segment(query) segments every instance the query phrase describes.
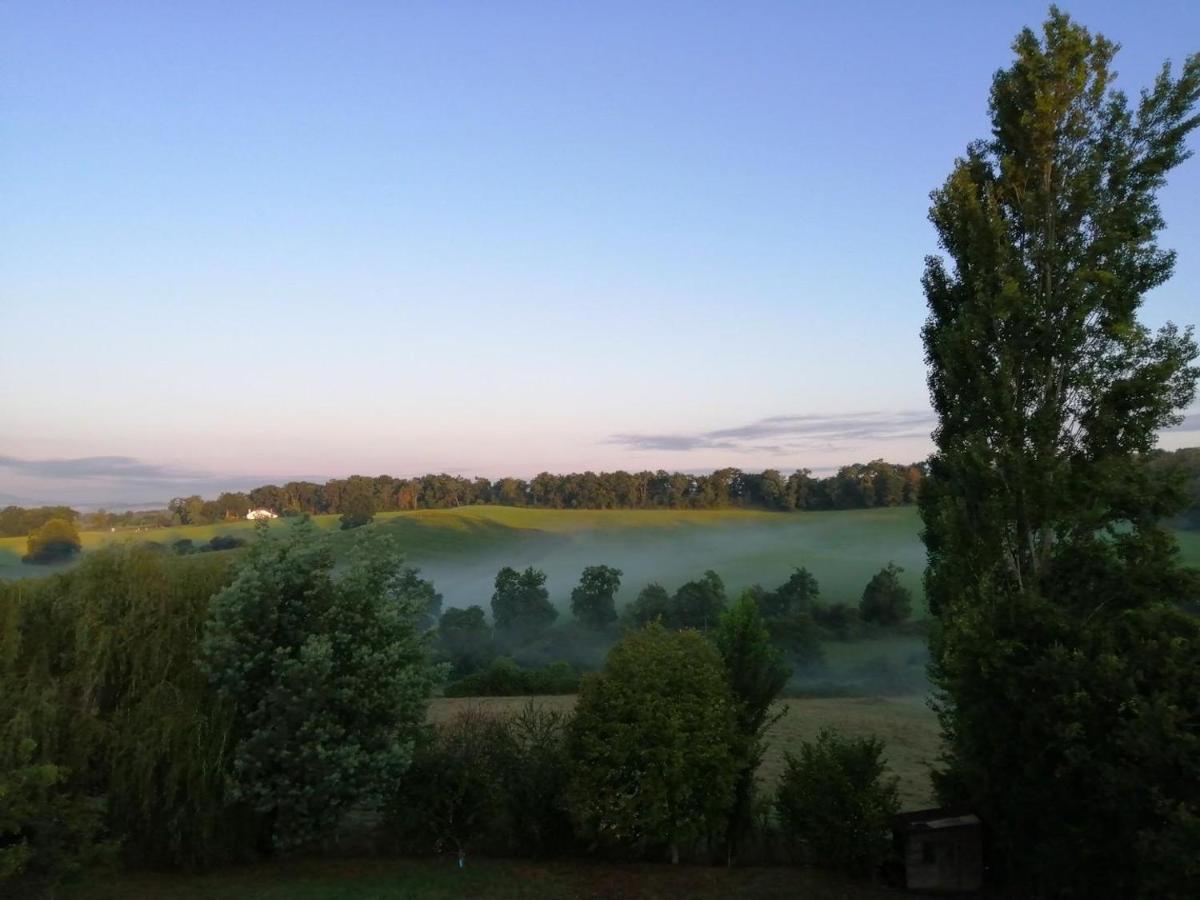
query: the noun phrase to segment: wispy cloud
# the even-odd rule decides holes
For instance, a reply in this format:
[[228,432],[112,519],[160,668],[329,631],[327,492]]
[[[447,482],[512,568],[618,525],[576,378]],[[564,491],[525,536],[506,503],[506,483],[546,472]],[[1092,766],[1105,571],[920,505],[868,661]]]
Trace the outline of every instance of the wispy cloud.
[[851,444],[898,439],[928,437],[934,423],[934,416],[928,409],[896,412],[868,412],[832,415],[782,415],[765,418],[745,425],[693,433],[625,433],[613,435],[607,441],[637,450],[691,451],[709,449],[786,453],[807,449],[833,449]]
[[25,459],[0,455],[0,468],[6,468],[30,477],[53,479],[77,479],[132,480],[142,482],[172,482],[184,479],[204,478],[206,474],[188,471],[168,466],[144,462],[132,457],[122,456],[99,456],[61,459]]

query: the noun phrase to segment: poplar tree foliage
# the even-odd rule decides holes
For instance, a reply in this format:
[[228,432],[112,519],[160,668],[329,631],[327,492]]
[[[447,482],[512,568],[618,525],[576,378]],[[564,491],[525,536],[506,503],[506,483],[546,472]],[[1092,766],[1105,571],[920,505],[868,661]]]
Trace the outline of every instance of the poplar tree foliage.
[[791,673],[776,647],[759,611],[759,604],[752,590],[746,590],[722,616],[713,637],[725,667],[726,677],[734,700],[737,737],[735,752],[737,769],[733,801],[726,832],[727,852],[730,859],[735,858],[744,839],[753,827],[756,776],[765,750],[767,729],[785,714],[787,707],[777,707],[776,702]]
[[926,595],[940,623],[932,641],[949,756],[936,781],[943,800],[972,804],[991,826],[994,868],[1045,893],[1144,896],[1176,890],[1200,855],[1200,642],[1196,622],[1175,609],[1195,588],[1194,574],[1179,567],[1173,542],[1157,522],[1177,509],[1178,491],[1152,476],[1144,461],[1158,430],[1176,423],[1195,394],[1197,349],[1190,331],[1167,325],[1154,334],[1137,320],[1144,294],[1169,279],[1176,258],[1155,241],[1163,222],[1155,196],[1168,172],[1190,155],[1184,140],[1200,121],[1193,112],[1200,92],[1200,56],[1189,56],[1176,79],[1167,65],[1133,105],[1114,85],[1116,45],[1052,8],[1040,36],[1027,28],[1015,39],[1013,64],[995,74],[990,97],[992,137],[973,144],[932,198],[931,218],[947,258],[928,257],[923,281],[930,314],[923,331],[932,403],[940,421],[921,504],[927,550]]
[[328,835],[351,805],[378,805],[409,766],[424,717],[431,676],[419,623],[427,611],[427,592],[415,589],[398,553],[387,536],[367,533],[358,541],[346,570],[335,580],[333,554],[310,522],[300,522],[280,538],[263,530],[231,584],[214,596],[202,646],[202,661],[213,685],[233,709],[233,797],[263,816],[263,843],[284,851]]

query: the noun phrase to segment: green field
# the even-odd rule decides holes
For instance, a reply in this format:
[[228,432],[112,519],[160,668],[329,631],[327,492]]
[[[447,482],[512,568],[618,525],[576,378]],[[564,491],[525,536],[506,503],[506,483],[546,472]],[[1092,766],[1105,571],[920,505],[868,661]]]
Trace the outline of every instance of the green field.
[[[920,523],[916,508],[788,513],[772,513],[742,510],[705,511],[645,510],[632,511],[556,510],[481,506],[453,509],[379,514],[371,527],[395,535],[412,563],[433,579],[449,605],[488,604],[496,571],[504,565],[537,567],[547,571],[552,600],[564,608],[582,567],[603,562],[625,571],[620,601],[629,601],[645,583],[656,580],[671,589],[712,567],[723,577],[732,592],[756,582],[770,587],[785,580],[793,566],[807,566],[819,579],[824,600],[856,603],[869,576],[891,560],[905,568],[903,579],[919,598],[925,557],[919,537]],[[185,537],[200,545],[219,533],[251,537],[254,523],[236,521],[218,524],[82,534],[85,553],[110,542],[154,540],[165,544]],[[22,564],[25,538],[1,538],[0,543],[0,578],[39,577],[63,568]],[[1177,532],[1184,560],[1200,566],[1200,532]],[[354,532],[339,532],[337,515],[314,517],[340,547],[347,545]],[[271,527],[288,528],[288,520],[275,520]]]
[[[630,600],[643,585],[655,579],[671,589],[712,567],[733,591],[758,581],[770,587],[785,580],[793,566],[806,565],[819,579],[825,600],[856,602],[868,577],[890,560],[905,567],[908,586],[919,593],[924,556],[916,511],[910,508],[785,514],[748,511],[597,511],[545,510],[482,506],[455,509],[380,514],[371,527],[396,535],[411,562],[433,579],[449,605],[488,604],[496,571],[504,565],[535,566],[546,571],[552,599],[564,606],[583,566],[600,563],[618,566],[625,574],[621,600]],[[239,522],[118,532],[84,532],[84,553],[110,542],[154,540],[164,544],[186,537],[199,545],[217,534],[252,535],[253,523]],[[62,568],[21,564],[24,538],[0,538],[0,578],[38,577]],[[338,516],[319,516],[315,521],[340,545],[351,539],[351,533],[337,532]],[[285,520],[277,520],[272,527],[288,527]]]

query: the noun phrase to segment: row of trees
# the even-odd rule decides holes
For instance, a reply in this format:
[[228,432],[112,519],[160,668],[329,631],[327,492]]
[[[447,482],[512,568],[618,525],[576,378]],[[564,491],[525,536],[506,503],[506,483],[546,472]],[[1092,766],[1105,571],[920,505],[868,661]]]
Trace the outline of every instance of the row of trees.
[[[547,654],[583,666],[618,638],[618,624],[628,630],[658,623],[671,630],[692,629],[705,633],[713,630],[730,605],[724,581],[712,570],[670,592],[658,583],[647,584],[619,614],[615,603],[623,573],[611,565],[587,566],[571,593],[572,622],[551,632],[560,615],[549,599],[545,573],[532,567],[520,571],[504,566],[496,576],[491,604],[491,625],[481,605],[450,609],[441,614],[437,626],[438,648],[457,679],[474,674],[501,658],[512,657],[527,664],[545,663]],[[862,628],[892,627],[906,623],[912,612],[912,593],[899,581],[902,569],[890,563],[869,579],[858,605],[821,602],[818,580],[805,568],[796,568],[784,584],[769,590],[757,584],[743,593],[761,618],[774,646],[793,664],[805,668],[821,662],[823,641],[848,638]],[[510,677],[508,668],[494,674],[498,682]]]
[[645,509],[668,508],[699,509],[746,507],[774,510],[819,510],[880,507],[914,503],[924,473],[923,464],[897,465],[877,460],[843,467],[835,475],[821,478],[804,469],[785,475],[775,469],[753,474],[729,467],[704,475],[661,471],[555,474],[542,473],[531,479],[505,478],[494,481],[441,474],[411,478],[353,476],[324,483],[289,482],[281,486],[267,485],[245,492],[227,492],[210,501],[197,496],[174,498],[168,508],[177,524],[205,524],[224,519],[243,518],[250,509],[265,508],[281,513],[338,514],[436,508],[483,504],[563,509]]

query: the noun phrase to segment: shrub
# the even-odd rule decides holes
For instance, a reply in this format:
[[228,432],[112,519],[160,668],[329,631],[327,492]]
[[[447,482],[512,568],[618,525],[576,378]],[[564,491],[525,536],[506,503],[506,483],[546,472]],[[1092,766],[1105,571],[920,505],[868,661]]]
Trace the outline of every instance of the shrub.
[[511,658],[502,657],[493,661],[487,670],[467,676],[446,686],[443,693],[448,697],[485,696],[562,695],[577,693],[580,680],[578,673],[566,662],[553,663],[541,669],[526,669],[519,666]]
[[889,848],[888,826],[899,805],[895,778],[884,778],[883,742],[876,738],[848,738],[824,728],[814,742],[804,742],[799,757],[785,752],[785,769],[778,788],[776,807],[782,833],[807,863],[859,873],[871,871],[885,859]]
[[570,848],[574,839],[564,797],[568,771],[564,737],[565,716],[536,707],[532,702],[514,717],[500,717],[471,706],[443,725],[431,729],[417,749],[411,770],[399,781],[388,807],[387,828],[399,835],[403,851],[491,852],[504,854],[533,855]]
[[441,650],[450,661],[453,674],[460,677],[474,672],[486,666],[495,655],[492,638],[492,631],[486,620],[483,609],[476,605],[463,609],[454,608],[444,611],[438,622],[438,642]]
[[71,558],[81,550],[81,540],[77,529],[73,521],[63,518],[52,518],[30,533],[27,540],[27,553],[22,560],[27,563],[46,564],[62,562]]
[[568,791],[575,819],[583,833],[591,839],[639,851],[665,846],[674,862],[679,860],[680,848],[721,830],[733,799],[733,787],[737,772],[734,705],[720,655],[712,644],[695,631],[670,632],[656,623],[623,638],[610,653],[603,672],[584,678],[569,736],[572,774]]

